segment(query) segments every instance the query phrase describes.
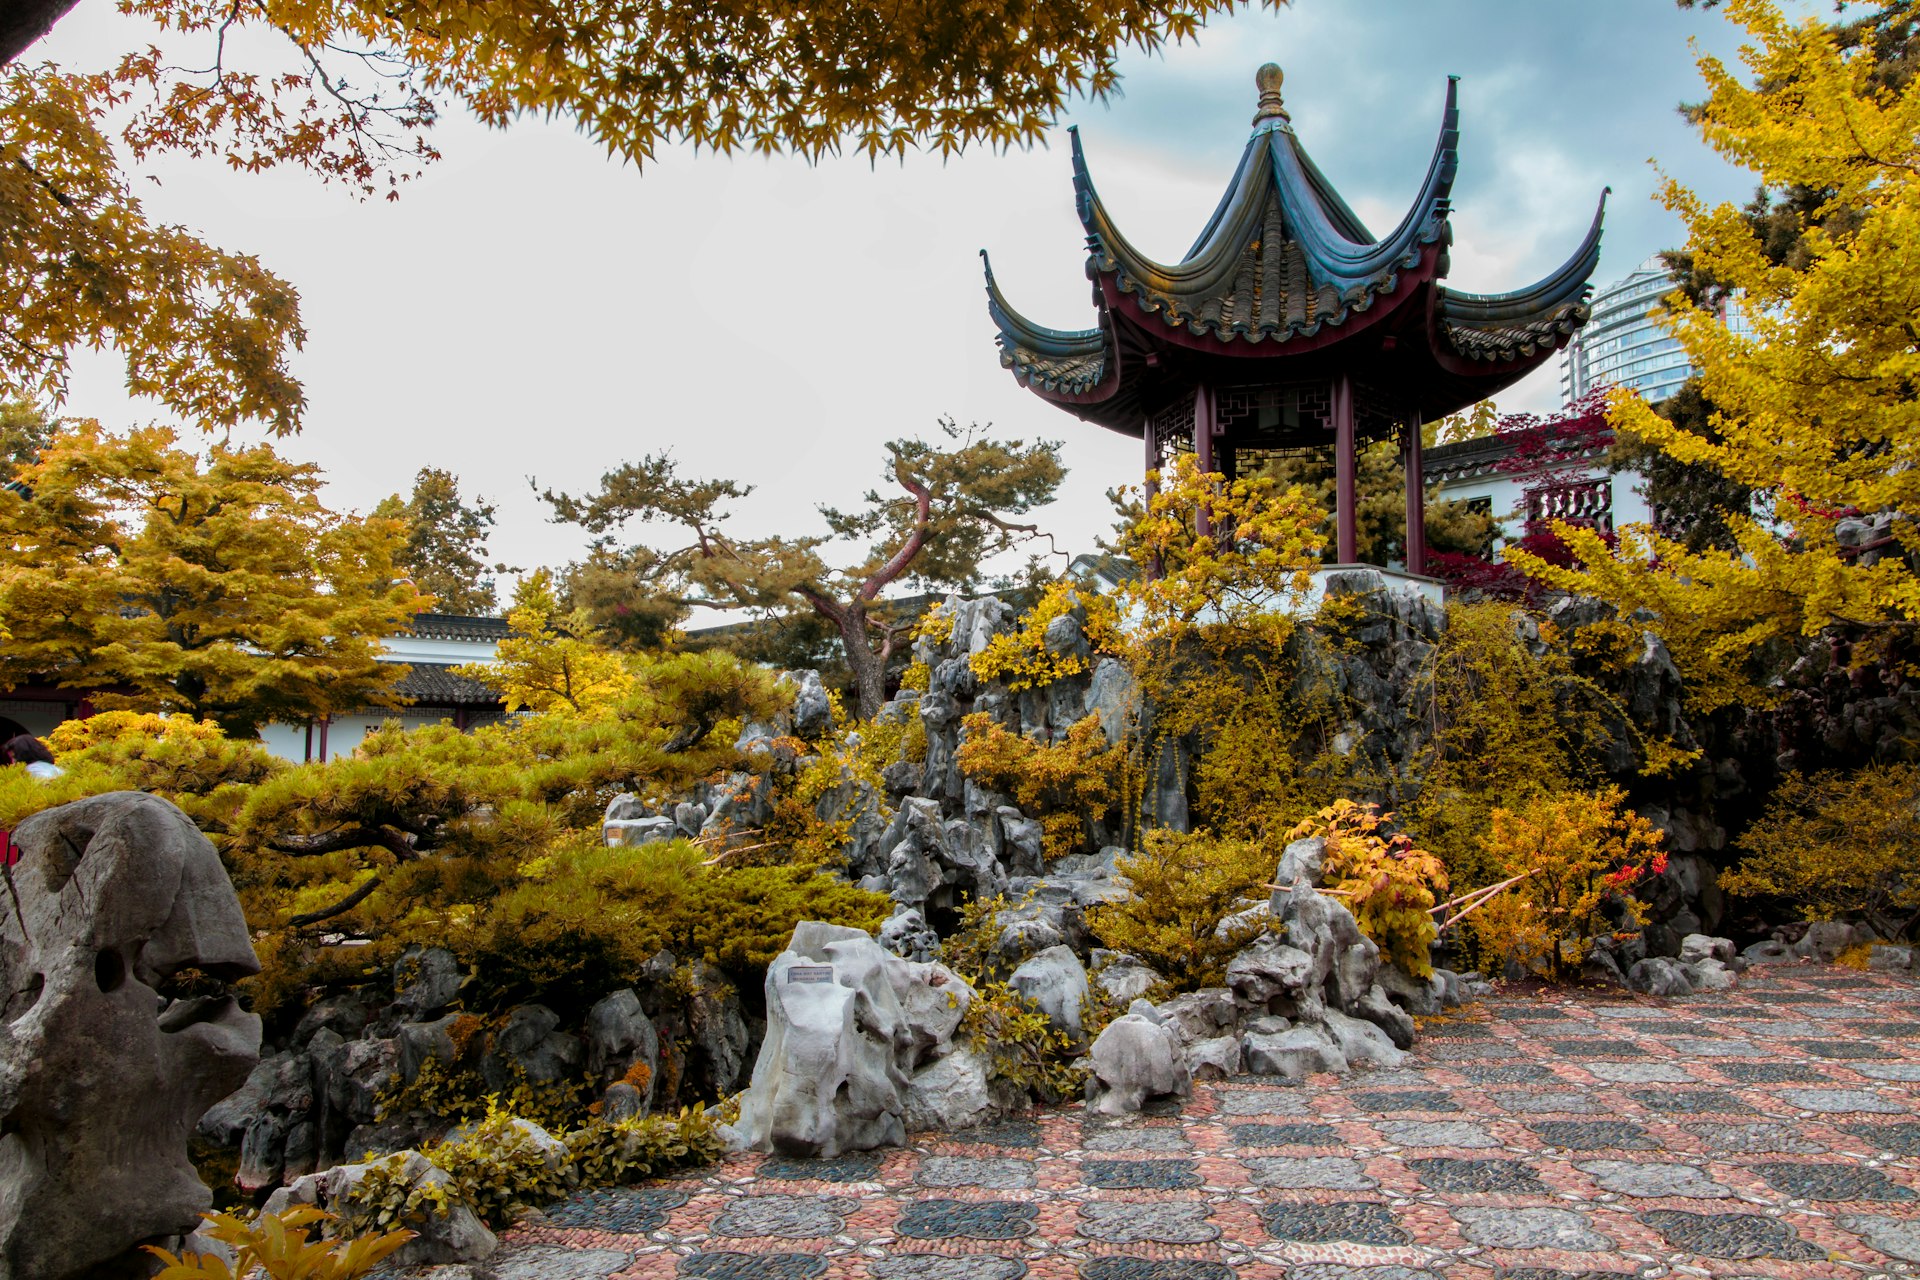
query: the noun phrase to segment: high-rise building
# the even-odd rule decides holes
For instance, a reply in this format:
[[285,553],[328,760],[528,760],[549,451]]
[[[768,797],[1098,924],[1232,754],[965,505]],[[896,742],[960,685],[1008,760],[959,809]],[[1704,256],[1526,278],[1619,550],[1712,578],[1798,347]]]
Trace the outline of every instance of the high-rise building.
[[1570,407],[1595,388],[1620,386],[1635,389],[1647,401],[1656,403],[1670,397],[1693,373],[1681,344],[1654,320],[1661,299],[1675,290],[1676,281],[1656,257],[1649,259],[1623,279],[1597,290],[1590,303],[1591,319],[1576,333],[1561,355],[1561,385],[1564,404]]

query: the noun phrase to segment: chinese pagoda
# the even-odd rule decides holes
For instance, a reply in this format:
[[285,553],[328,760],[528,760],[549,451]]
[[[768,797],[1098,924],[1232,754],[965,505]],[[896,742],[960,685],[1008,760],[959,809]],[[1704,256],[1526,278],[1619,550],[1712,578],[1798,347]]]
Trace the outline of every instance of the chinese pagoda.
[[1076,129],[1071,140],[1077,210],[1085,228],[1098,327],[1064,332],[1032,324],[1009,306],[987,266],[987,289],[1003,365],[1030,391],[1088,421],[1144,440],[1147,469],[1157,471],[1175,450],[1193,450],[1202,469],[1234,476],[1236,467],[1265,455],[1335,448],[1338,562],[1356,560],[1355,449],[1363,442],[1396,439],[1406,459],[1407,571],[1424,573],[1424,497],[1420,426],[1494,395],[1543,363],[1588,317],[1589,276],[1597,265],[1605,192],[1583,243],[1562,268],[1527,289],[1480,296],[1447,289],[1450,195],[1458,164],[1457,79],[1449,79],[1439,141],[1414,205],[1391,233],[1376,239],[1330,185],[1296,138],[1281,96],[1282,70],[1270,63],[1256,73],[1259,100],[1252,136],[1220,205],[1183,261],[1170,267],[1150,260],[1124,239],[1091,182]]

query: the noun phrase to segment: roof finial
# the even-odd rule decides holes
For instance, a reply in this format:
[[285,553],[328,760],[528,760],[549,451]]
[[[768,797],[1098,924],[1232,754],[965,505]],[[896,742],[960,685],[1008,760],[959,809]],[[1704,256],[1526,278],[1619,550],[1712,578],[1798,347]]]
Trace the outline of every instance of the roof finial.
[[1258,107],[1253,123],[1257,125],[1264,120],[1273,119],[1290,122],[1290,117],[1282,102],[1281,88],[1284,78],[1283,70],[1275,63],[1270,62],[1261,66],[1256,73],[1255,80],[1260,92]]

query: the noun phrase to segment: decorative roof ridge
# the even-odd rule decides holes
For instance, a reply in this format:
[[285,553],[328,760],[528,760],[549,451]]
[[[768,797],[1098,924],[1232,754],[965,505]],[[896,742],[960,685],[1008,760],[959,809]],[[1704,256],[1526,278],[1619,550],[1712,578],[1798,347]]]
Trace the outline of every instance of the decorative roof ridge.
[[511,625],[506,618],[488,615],[447,614],[426,611],[414,615],[405,633],[416,638],[435,639],[489,639],[502,638],[511,634]]
[[[1411,267],[1418,263],[1420,248],[1439,240],[1450,243],[1450,193],[1458,171],[1459,118],[1457,77],[1449,76],[1441,129],[1422,186],[1398,226],[1386,236],[1363,243],[1350,238],[1325,206],[1328,197],[1339,200],[1290,127],[1270,125],[1263,129],[1284,205],[1297,215],[1289,230],[1308,252],[1315,266],[1344,282],[1367,283],[1392,266]],[[1351,220],[1353,214],[1340,202],[1338,210]],[[1298,218],[1305,209],[1320,217]],[[1295,199],[1286,202],[1289,187]]]
[[1014,373],[1017,383],[1055,393],[1082,395],[1101,385],[1110,371],[1106,332],[1102,329],[1066,331],[1039,325],[1027,319],[1007,302],[993,273],[986,249],[981,250],[990,315],[997,329],[996,342],[1001,351],[1000,364]]

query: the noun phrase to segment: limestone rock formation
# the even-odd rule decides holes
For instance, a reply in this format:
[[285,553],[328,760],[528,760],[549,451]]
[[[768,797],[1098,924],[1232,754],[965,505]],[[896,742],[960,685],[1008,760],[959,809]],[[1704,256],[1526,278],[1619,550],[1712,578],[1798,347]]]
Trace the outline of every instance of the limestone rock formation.
[[[265,1212],[280,1213],[299,1205],[312,1205],[335,1213],[376,1165],[394,1161],[407,1189],[449,1186],[451,1177],[431,1164],[419,1151],[407,1150],[374,1162],[339,1165],[325,1171],[298,1178],[273,1193],[264,1206]],[[445,1210],[408,1223],[417,1235],[391,1257],[393,1266],[474,1262],[485,1259],[497,1250],[498,1240],[469,1206],[454,1200]],[[528,1122],[518,1122],[531,1131],[527,1144],[535,1149],[556,1141]]]
[[1139,1001],[1134,1010],[1110,1023],[1095,1041],[1090,1052],[1090,1072],[1086,1087],[1086,1106],[1090,1113],[1112,1116],[1136,1112],[1154,1098],[1183,1098],[1191,1095],[1191,1073],[1175,1033],[1160,1023],[1151,1006]]
[[[752,1149],[827,1158],[843,1152],[904,1143],[910,1084],[917,1068],[945,1053],[973,995],[969,987],[940,964],[915,964],[894,956],[860,930],[807,921],[797,926],[786,950],[770,965],[766,979],[767,1031],[736,1128],[742,1142]],[[922,1106],[927,1112],[959,1104],[934,1102],[935,1085],[922,1091]],[[965,1080],[940,1088],[965,1093]]]
[[60,1280],[148,1273],[139,1244],[190,1234],[213,1198],[187,1159],[187,1139],[208,1108],[245,1083],[259,1058],[261,1022],[225,994],[167,999],[168,980],[190,968],[227,982],[259,971],[237,898],[214,848],[183,813],[162,799],[138,793],[114,793],[75,802],[32,816],[13,833],[21,854],[0,907],[0,1233],[0,1280]]

